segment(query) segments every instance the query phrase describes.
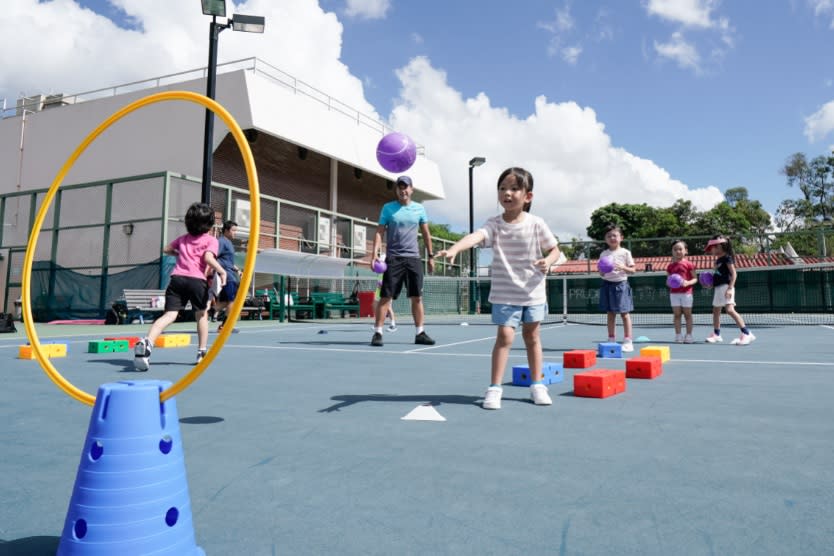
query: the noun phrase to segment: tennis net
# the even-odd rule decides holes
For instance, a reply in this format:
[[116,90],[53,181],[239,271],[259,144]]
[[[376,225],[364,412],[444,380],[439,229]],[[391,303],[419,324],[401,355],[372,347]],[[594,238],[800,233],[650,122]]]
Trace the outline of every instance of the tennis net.
[[[739,269],[736,285],[736,298],[738,311],[750,326],[818,325],[834,325],[834,263],[795,265],[757,269]],[[490,324],[490,305],[488,301],[491,279],[482,277],[447,277],[425,276],[423,298],[427,324]],[[598,309],[601,278],[596,274],[550,276],[547,280],[548,314],[545,323],[563,322],[604,325],[607,316]],[[671,310],[665,272],[641,272],[629,277],[634,299],[633,323],[638,326],[668,326],[671,321]],[[345,313],[364,322],[371,319],[367,301],[377,287],[378,276],[370,275],[334,279],[328,278],[287,277],[282,286],[286,292],[296,292],[298,298],[303,299],[315,292],[338,292],[347,300],[364,301],[362,310]],[[696,324],[712,324],[712,290],[695,286],[693,312]],[[411,322],[410,303],[404,292],[392,304],[400,322]],[[299,311],[290,315],[291,319],[320,320],[339,315]],[[732,323],[731,319],[724,314],[721,322]]]

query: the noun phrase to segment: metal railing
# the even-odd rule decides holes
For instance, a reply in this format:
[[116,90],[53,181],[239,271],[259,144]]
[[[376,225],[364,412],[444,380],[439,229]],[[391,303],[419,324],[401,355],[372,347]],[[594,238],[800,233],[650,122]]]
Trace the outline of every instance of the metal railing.
[[[122,94],[160,87],[189,80],[207,78],[207,68],[199,68],[189,70],[69,95],[36,95],[20,97],[14,106],[7,106],[7,99],[3,99],[0,105],[0,118],[23,116],[23,111],[35,112],[56,107],[116,96]],[[227,73],[240,70],[251,71],[268,79],[272,82],[287,88],[296,94],[303,95],[322,104],[330,111],[343,115],[361,125],[377,131],[382,136],[394,130],[374,115],[367,115],[308,83],[268,63],[253,57],[218,64],[217,69],[218,73]],[[419,153],[424,153],[426,148],[422,145],[417,145]]]

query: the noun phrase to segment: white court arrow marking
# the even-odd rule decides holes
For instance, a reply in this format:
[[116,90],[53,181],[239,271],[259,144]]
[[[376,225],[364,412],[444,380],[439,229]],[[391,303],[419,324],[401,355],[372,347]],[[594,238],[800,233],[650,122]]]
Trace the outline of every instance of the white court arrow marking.
[[431,403],[425,403],[418,406],[410,412],[401,418],[401,420],[435,421],[446,421],[446,418],[441,415],[434,407]]

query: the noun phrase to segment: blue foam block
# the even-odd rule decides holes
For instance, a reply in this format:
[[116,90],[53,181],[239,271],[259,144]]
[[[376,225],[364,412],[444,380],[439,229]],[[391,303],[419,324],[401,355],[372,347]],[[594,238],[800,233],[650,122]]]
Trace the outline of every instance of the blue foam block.
[[[544,362],[542,370],[542,381],[544,385],[562,382],[564,377],[562,364]],[[529,386],[532,381],[531,374],[528,365],[513,366],[513,376],[512,385]]]
[[622,358],[622,347],[620,344],[613,342],[604,342],[598,344],[598,357],[605,358]]

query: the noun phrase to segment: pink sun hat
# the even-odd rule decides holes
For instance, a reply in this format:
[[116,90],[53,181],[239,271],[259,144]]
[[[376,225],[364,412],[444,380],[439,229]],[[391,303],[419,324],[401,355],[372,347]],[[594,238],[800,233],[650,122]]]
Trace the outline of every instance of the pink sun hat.
[[718,239],[713,239],[709,240],[705,248],[705,253],[708,253],[712,248],[713,247],[717,245],[726,243],[727,242],[726,238],[716,238]]

